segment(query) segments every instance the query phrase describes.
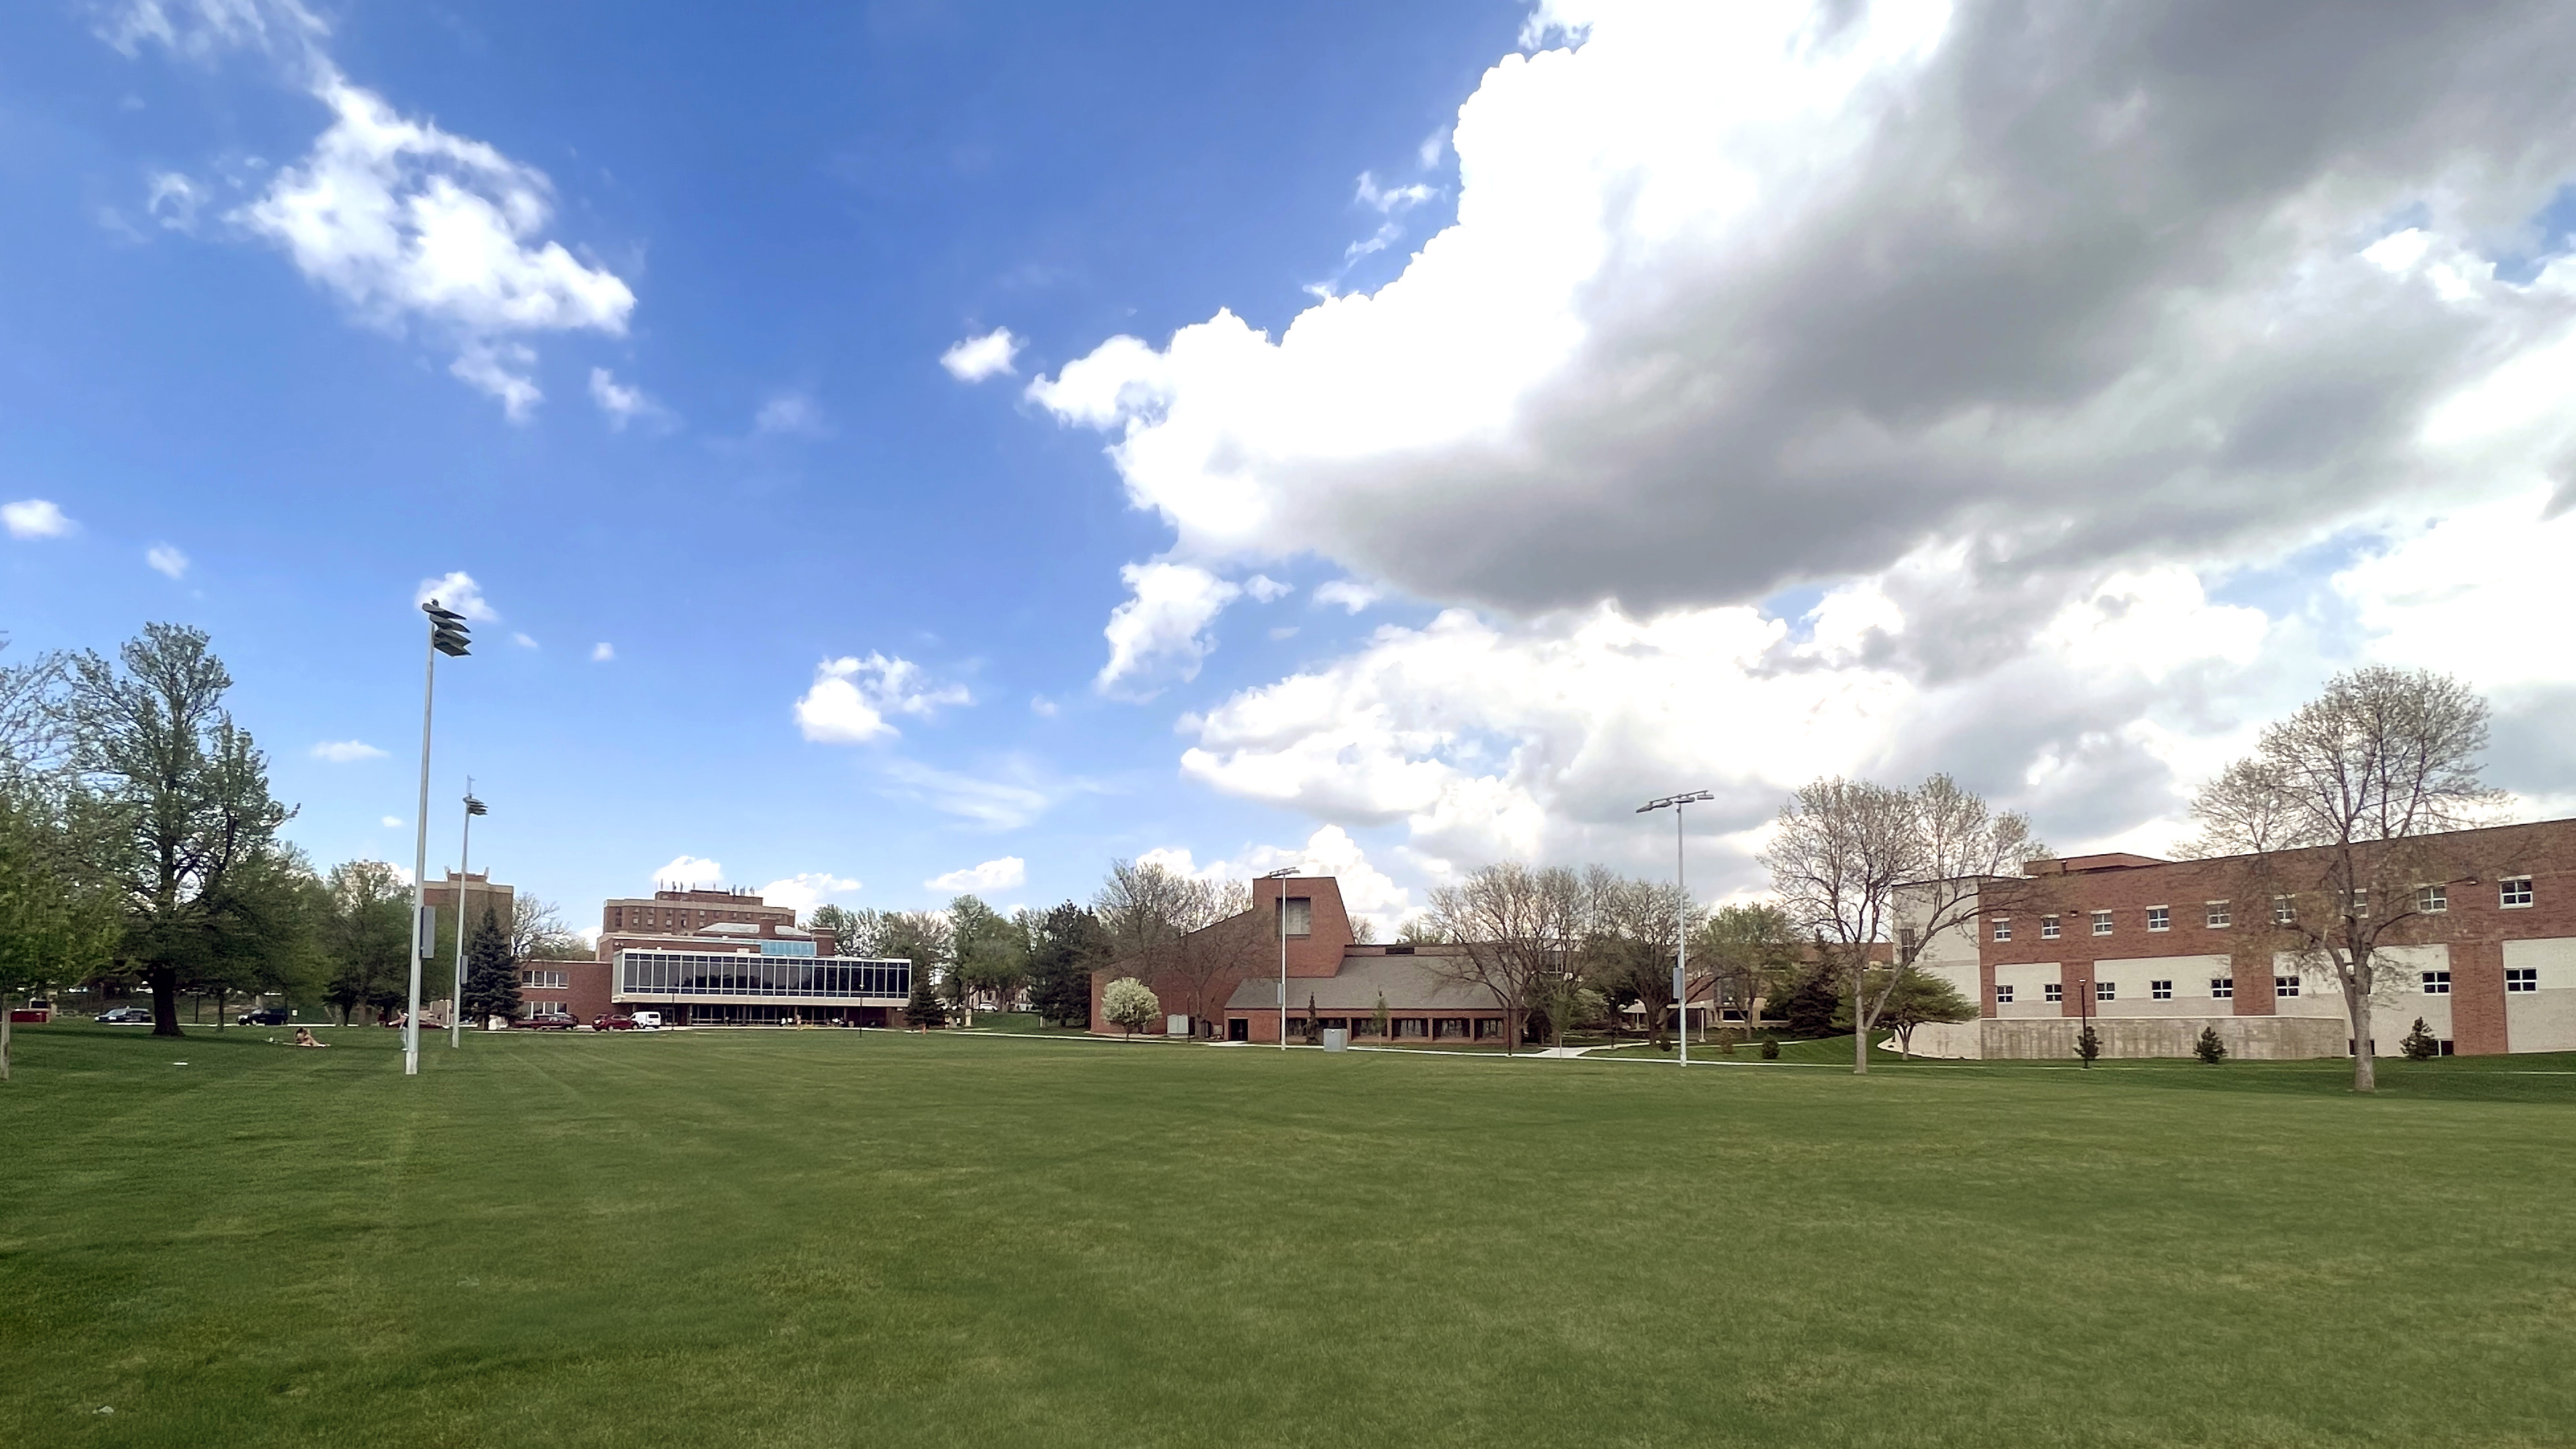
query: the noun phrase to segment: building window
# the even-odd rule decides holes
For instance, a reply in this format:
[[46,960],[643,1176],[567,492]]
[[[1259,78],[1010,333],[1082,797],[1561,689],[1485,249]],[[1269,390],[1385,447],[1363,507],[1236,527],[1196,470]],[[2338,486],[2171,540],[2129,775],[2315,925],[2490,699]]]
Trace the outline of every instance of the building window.
[[2097,936],[2106,936],[2111,934],[2111,913],[2107,911],[2094,911],[2093,916],[2093,934]]
[[2445,884],[2418,886],[2416,894],[2416,908],[2420,913],[2429,914],[2445,913],[2447,909],[2447,889]]
[[1296,897],[1284,899],[1284,934],[1291,937],[1311,936],[1311,898]]
[[1994,988],[1996,1005],[2013,1004],[2015,996],[2015,987],[2009,984],[1999,984]]
[[2063,983],[2046,983],[2043,988],[2045,1001],[2051,1003],[2063,1002]]
[[1427,1019],[1417,1018],[1396,1018],[1392,1024],[1395,1036],[1402,1038],[1418,1038],[1428,1036]]
[[2349,904],[2350,914],[2356,917],[2367,917],[2370,913],[2369,893],[2366,889],[2354,889],[2349,894]]
[[1897,933],[1897,944],[1909,956],[1918,948],[1918,933],[1914,926],[1899,926]]
[[2296,976],[2275,977],[2275,997],[2294,998],[2301,994],[2301,978]]
[[2228,900],[2206,902],[2206,924],[2208,928],[2226,928],[2232,925],[2231,905]]
[[2451,973],[2447,971],[2429,972],[2420,973],[2422,993],[2426,995],[2448,995],[2451,991]]
[[2147,926],[2150,931],[2165,931],[2170,929],[2170,915],[2169,908],[2165,906],[2155,906],[2147,908]]
[[2096,982],[2095,995],[2096,1001],[2105,1002],[2116,1000],[2117,983],[2108,981]]
[[2505,972],[2505,988],[2508,993],[2535,993],[2538,989],[2537,968],[2507,968]]
[[2532,879],[2527,876],[2504,879],[2500,883],[2500,908],[2518,908],[2531,906],[2533,902]]
[[521,985],[526,988],[545,989],[568,989],[568,973],[563,970],[532,970],[521,971]]
[[1994,918],[1992,936],[1993,940],[2000,942],[2009,942],[2012,938],[2012,930],[2009,918]]
[[1480,1018],[1476,1021],[1475,1036],[1481,1040],[1490,1039],[1499,1040],[1503,1033],[1503,1023],[1500,1019]]
[[2273,920],[2276,925],[2290,925],[2295,923],[2296,916],[2293,896],[2281,895],[2273,898]]
[[2041,933],[2042,939],[2057,939],[2060,935],[2059,917],[2055,915],[2046,915],[2042,917]]
[[2212,978],[2210,984],[2210,994],[2213,999],[2233,999],[2233,978]]
[[2151,981],[2150,993],[2153,1000],[2173,1000],[2173,982],[2168,980]]

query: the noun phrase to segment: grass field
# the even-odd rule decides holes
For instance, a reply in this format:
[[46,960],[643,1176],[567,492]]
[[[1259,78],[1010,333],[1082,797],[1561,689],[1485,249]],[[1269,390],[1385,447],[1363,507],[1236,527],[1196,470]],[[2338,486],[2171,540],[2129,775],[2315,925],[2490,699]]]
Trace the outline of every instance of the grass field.
[[2563,1444],[2576,1434],[2576,1061],[2525,1057],[2390,1065],[2379,1099],[2348,1097],[2340,1064],[1892,1067],[1859,1081],[1820,1062],[1521,1061],[815,1031],[476,1038],[403,1080],[390,1031],[338,1031],[333,1051],[290,1051],[255,1030],[170,1041],[74,1025],[21,1031],[18,1080],[0,1087],[0,1445],[2049,1445]]

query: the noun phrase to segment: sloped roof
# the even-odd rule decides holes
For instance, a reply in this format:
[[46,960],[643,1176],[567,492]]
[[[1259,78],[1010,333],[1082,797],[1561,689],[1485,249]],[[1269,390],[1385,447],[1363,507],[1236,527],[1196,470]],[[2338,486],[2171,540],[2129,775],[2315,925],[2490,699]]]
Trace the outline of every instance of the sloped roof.
[[[1374,1012],[1382,994],[1389,1012],[1494,1010],[1498,1006],[1492,994],[1481,987],[1444,978],[1432,966],[1434,957],[1452,952],[1429,947],[1413,955],[1346,954],[1332,977],[1291,977],[1288,983],[1290,1012],[1302,1014],[1311,998],[1318,1013],[1344,1015]],[[1279,978],[1254,976],[1241,982],[1225,1004],[1228,1010],[1278,1009]]]

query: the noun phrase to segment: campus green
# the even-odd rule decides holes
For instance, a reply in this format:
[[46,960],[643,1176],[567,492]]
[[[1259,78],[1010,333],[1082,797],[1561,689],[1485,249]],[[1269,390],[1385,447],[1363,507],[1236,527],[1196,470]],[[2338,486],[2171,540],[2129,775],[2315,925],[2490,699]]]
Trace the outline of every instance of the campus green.
[[2576,1062],[2532,1056],[2389,1064],[2376,1100],[2342,1092],[2340,1064],[1894,1065],[1863,1079],[1800,1061],[1538,1060],[843,1031],[477,1036],[402,1079],[391,1031],[334,1030],[331,1051],[294,1051],[258,1029],[168,1041],[84,1025],[21,1029],[16,1080],[0,1087],[0,1445],[1767,1445],[2550,1444],[2576,1421],[2576,1200],[2565,1150],[2576,1122]]

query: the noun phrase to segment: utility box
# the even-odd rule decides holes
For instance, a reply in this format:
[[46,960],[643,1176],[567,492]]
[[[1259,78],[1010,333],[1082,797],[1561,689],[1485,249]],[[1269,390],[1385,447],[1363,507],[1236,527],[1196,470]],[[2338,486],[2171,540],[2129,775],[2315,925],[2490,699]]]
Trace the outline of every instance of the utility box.
[[1325,1051],[1332,1052],[1344,1051],[1348,1049],[1349,1033],[1346,1029],[1336,1028],[1326,1028],[1322,1033],[1322,1044]]
[[1186,1037],[1190,1035],[1191,1017],[1185,1014],[1168,1014],[1167,1019],[1166,1036],[1171,1037]]

